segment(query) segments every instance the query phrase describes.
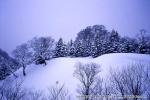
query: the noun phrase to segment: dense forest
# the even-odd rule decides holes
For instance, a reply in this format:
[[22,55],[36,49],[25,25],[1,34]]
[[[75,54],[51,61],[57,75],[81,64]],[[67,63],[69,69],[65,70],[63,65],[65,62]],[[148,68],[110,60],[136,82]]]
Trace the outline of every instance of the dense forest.
[[95,25],[93,26],[89,26],[79,32],[76,37],[75,40],[71,40],[67,42],[65,42],[62,37],[57,41],[56,41],[51,37],[35,37],[27,42],[16,47],[16,48],[12,53],[13,57],[11,57],[4,51],[0,49],[0,80],[1,80],[5,79],[8,75],[13,74],[15,76],[14,72],[18,69],[22,67],[23,69],[23,74],[25,77],[26,73],[26,66],[30,64],[42,64],[46,65],[46,61],[54,58],[63,57],[88,57],[90,56],[94,58],[100,56],[104,54],[113,53],[133,53],[146,54],[150,54],[150,36],[146,35],[146,31],[144,29],[139,31],[139,33],[136,38],[127,37],[123,37],[116,31],[115,30],[109,31],[102,25]]

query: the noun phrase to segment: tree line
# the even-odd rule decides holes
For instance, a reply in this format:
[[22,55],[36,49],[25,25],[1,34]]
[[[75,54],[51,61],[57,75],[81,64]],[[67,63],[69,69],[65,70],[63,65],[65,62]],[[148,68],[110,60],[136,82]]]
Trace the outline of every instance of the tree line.
[[[150,54],[150,36],[146,35],[146,31],[145,30],[141,30],[136,38],[125,37],[121,37],[117,31],[113,30],[110,32],[102,25],[93,25],[95,26],[91,26],[87,27],[79,32],[76,37],[75,40],[71,40],[67,42],[66,42],[61,38],[57,41],[56,41],[51,37],[36,37],[29,41],[16,47],[16,48],[12,53],[13,57],[10,57],[6,52],[2,50],[0,50],[0,75],[0,79],[3,79],[10,74],[11,74],[17,69],[21,67],[23,68],[23,74],[25,77],[26,73],[25,70],[27,65],[32,64],[30,63],[38,64],[42,64],[46,65],[46,61],[54,58],[63,57],[68,57],[66,56],[73,57],[88,57],[90,56],[94,58],[100,56],[104,54],[113,53],[135,53],[146,54]],[[9,64],[9,59],[13,59],[12,61],[12,65]]]

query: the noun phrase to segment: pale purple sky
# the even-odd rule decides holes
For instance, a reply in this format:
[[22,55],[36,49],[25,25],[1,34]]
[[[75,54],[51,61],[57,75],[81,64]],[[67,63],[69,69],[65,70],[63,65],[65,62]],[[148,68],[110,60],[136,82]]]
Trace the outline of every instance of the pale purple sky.
[[51,36],[55,39],[58,39],[60,37],[64,38],[66,41],[70,39],[74,39],[79,31],[87,26],[91,25],[100,24],[105,25],[108,30],[115,29],[122,35],[133,36],[137,34],[139,30],[143,28],[150,32],[150,0],[0,0],[0,48],[4,49],[10,53],[16,46],[31,39],[36,36]]

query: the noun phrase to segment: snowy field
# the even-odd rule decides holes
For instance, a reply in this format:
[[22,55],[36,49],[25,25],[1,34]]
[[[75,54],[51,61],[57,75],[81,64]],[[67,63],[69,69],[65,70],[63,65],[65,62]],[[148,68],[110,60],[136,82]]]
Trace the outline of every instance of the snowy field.
[[68,89],[70,94],[75,96],[76,95],[77,84],[79,84],[79,82],[73,74],[75,69],[75,64],[79,62],[85,63],[92,62],[99,64],[101,66],[100,71],[101,69],[100,76],[103,78],[107,79],[107,78],[109,74],[108,73],[111,69],[116,70],[117,70],[130,64],[138,63],[143,64],[149,64],[150,62],[150,55],[141,54],[123,53],[118,53],[114,54],[109,54],[103,55],[94,59],[89,57],[85,58],[66,58],[66,57],[51,59],[53,60],[48,61],[46,66],[41,65],[37,66],[33,65],[28,66],[26,72],[27,70],[27,76],[26,76],[23,78],[22,74],[22,69],[18,70],[16,73],[19,77],[20,79],[22,76],[23,80],[24,80],[23,85],[23,87],[30,89],[38,90],[47,91],[47,88],[51,87],[56,85],[56,83],[60,84],[64,84],[66,89]]

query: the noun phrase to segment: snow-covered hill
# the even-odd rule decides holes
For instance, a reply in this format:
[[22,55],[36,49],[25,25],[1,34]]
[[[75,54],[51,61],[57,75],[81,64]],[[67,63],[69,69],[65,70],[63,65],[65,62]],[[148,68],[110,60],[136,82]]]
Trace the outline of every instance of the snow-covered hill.
[[[69,90],[70,94],[75,95],[76,93],[76,89],[77,85],[79,82],[74,76],[73,74],[75,69],[75,67],[74,67],[77,62],[87,63],[88,62],[93,62],[99,64],[101,67],[101,74],[100,72],[101,77],[105,77],[107,80],[108,71],[109,73],[110,69],[114,69],[118,70],[120,68],[129,65],[127,64],[139,63],[146,64],[150,63],[150,55],[137,54],[125,53],[117,53],[113,54],[109,54],[103,55],[94,59],[89,57],[85,58],[65,58],[65,57],[53,59],[47,62],[48,63],[46,66],[40,65],[41,66],[32,65],[28,66],[27,70],[27,76],[23,78],[24,82],[23,85],[26,89],[27,88],[38,90],[45,90],[50,87],[55,85],[57,81],[58,84],[65,84],[65,87]],[[20,70],[15,73],[21,76],[19,77],[23,77],[22,75],[22,71],[20,68]]]

